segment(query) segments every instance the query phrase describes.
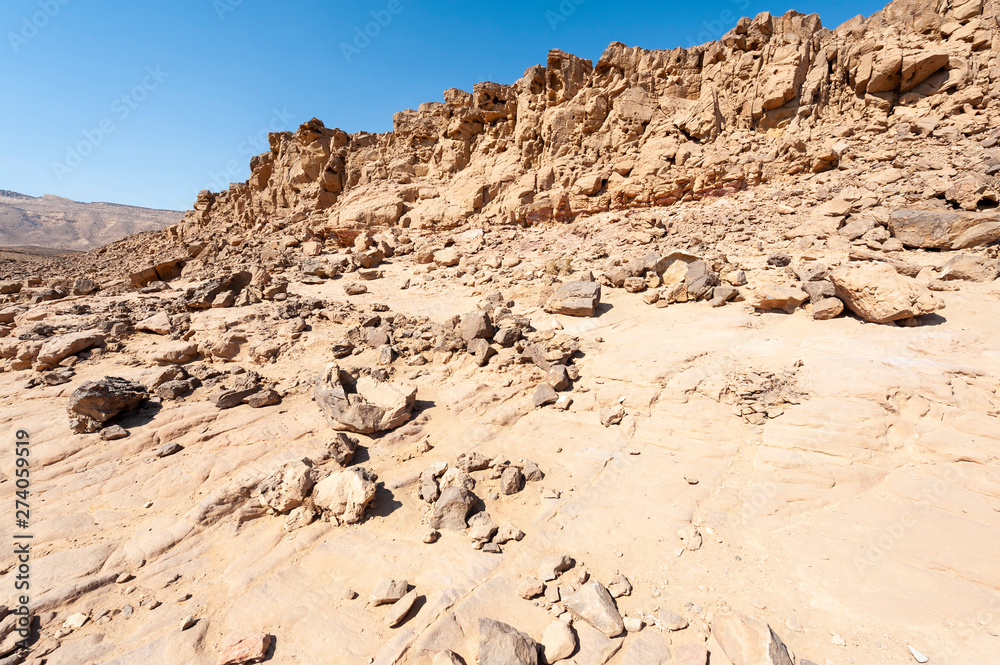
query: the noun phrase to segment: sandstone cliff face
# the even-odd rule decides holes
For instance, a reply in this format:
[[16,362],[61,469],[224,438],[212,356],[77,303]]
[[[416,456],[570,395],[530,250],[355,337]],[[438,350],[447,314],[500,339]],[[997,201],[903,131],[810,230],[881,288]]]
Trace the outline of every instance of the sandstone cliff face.
[[[178,256],[197,255],[192,271],[228,257],[267,264],[277,260],[275,237],[349,243],[361,229],[396,225],[416,229],[450,229],[466,223],[532,225],[607,210],[665,205],[727,194],[783,176],[835,169],[843,151],[841,139],[856,130],[883,131],[909,121],[918,132],[922,118],[952,118],[959,133],[982,129],[968,112],[994,103],[1000,88],[997,0],[896,0],[871,18],[855,18],[833,31],[823,28],[818,16],[791,12],[779,18],[766,13],[742,20],[719,41],[692,48],[657,51],[611,44],[596,64],[554,49],[543,66],[532,67],[514,84],[479,83],[472,91],[446,90],[444,100],[395,114],[393,133],[349,135],[314,118],[295,131],[270,135],[271,150],[251,160],[251,178],[220,193],[202,192],[182,223],[144,241],[147,249]],[[132,258],[112,249],[113,263],[131,264]]]

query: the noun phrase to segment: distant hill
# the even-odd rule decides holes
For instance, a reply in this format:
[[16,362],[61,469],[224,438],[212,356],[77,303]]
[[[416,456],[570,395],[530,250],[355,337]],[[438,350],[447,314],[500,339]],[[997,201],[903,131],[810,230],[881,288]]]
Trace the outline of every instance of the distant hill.
[[129,235],[163,228],[178,222],[184,217],[182,212],[149,209],[110,203],[82,203],[49,194],[37,198],[6,190],[0,190],[0,247],[30,247],[82,251],[92,250]]

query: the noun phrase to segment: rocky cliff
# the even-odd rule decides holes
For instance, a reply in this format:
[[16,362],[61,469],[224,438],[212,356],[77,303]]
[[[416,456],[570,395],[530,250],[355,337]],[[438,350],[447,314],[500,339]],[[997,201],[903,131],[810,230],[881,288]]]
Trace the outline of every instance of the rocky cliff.
[[512,85],[483,82],[469,92],[450,89],[443,100],[396,113],[392,133],[349,135],[314,118],[295,131],[270,135],[271,150],[252,159],[250,179],[219,193],[202,192],[182,222],[148,244],[162,252],[185,254],[192,246],[206,265],[228,247],[240,246],[239,255],[259,259],[269,230],[309,238],[349,240],[361,229],[396,225],[417,229],[451,229],[465,223],[523,225],[566,220],[597,211],[664,205],[726,194],[784,176],[837,168],[846,148],[842,139],[855,132],[883,133],[902,126],[927,134],[927,122],[965,135],[981,132],[1000,88],[996,1],[896,0],[870,18],[857,17],[832,31],[823,27],[818,16],[791,12],[779,18],[766,13],[742,20],[720,40],[692,48],[655,51],[613,43],[596,63],[556,50]]

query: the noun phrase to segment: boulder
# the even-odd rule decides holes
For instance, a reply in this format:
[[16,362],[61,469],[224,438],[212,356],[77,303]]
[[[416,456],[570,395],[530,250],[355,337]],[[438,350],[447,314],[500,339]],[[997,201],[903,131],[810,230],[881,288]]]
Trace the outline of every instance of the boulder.
[[485,618],[479,620],[478,665],[538,665],[538,647],[536,642],[527,635],[504,623]]
[[574,593],[564,599],[564,604],[570,612],[589,623],[608,637],[616,637],[624,631],[624,623],[611,595],[605,587],[594,579],[582,586]]
[[804,302],[809,298],[808,294],[797,286],[764,284],[754,288],[751,302],[755,309],[764,310],[774,310],[779,309],[791,314]]
[[53,339],[44,344],[39,351],[37,358],[38,362],[55,365],[69,356],[74,355],[93,346],[104,344],[105,336],[96,331],[91,330],[63,335]]
[[585,281],[578,281],[563,284],[548,301],[545,306],[545,310],[550,313],[582,317],[594,316],[601,297],[601,286],[595,282]]
[[312,466],[304,460],[298,460],[285,463],[269,476],[262,481],[258,487],[261,503],[278,513],[287,513],[303,504],[314,487],[314,472]]
[[356,379],[352,375],[341,369],[337,363],[329,363],[317,382],[314,391],[314,399],[324,414],[330,426],[337,430],[344,430],[364,434],[372,434],[393,429],[408,421],[411,416],[416,397],[417,389],[412,386],[397,386],[376,380],[364,375]]
[[902,242],[905,247],[931,249],[963,249],[988,244],[1000,238],[1000,215],[994,212],[973,212],[942,210],[898,210],[891,214],[889,220],[889,229],[894,237]]
[[821,299],[813,304],[812,315],[815,320],[829,320],[835,318],[841,314],[844,309],[844,305],[842,301],[835,297]]
[[467,526],[467,517],[476,505],[478,501],[477,496],[463,486],[452,486],[443,490],[435,503],[433,512],[430,522],[430,527],[434,529],[446,529],[456,531],[464,530]]
[[103,428],[105,422],[118,415],[132,410],[148,397],[145,386],[119,377],[106,377],[98,381],[89,381],[83,384],[72,393],[68,407],[71,428],[77,433],[97,432]]
[[161,335],[169,335],[172,331],[172,327],[169,316],[166,312],[160,312],[144,320],[136,325],[136,330],[141,331],[146,331]]
[[377,488],[374,475],[362,467],[354,467],[331,475],[314,485],[312,496],[314,504],[332,518],[341,523],[352,524],[361,522],[366,508],[374,498]]
[[868,322],[885,323],[932,313],[943,308],[945,304],[934,296],[927,287],[914,279],[899,275],[888,263],[848,263],[831,273],[831,280],[835,285],[837,296],[850,310]]
[[997,260],[986,257],[967,254],[958,254],[941,268],[940,279],[945,280],[960,280],[978,282],[989,282],[995,280],[1000,270]]
[[157,345],[151,352],[151,359],[156,362],[162,363],[183,364],[190,362],[198,356],[199,352],[198,345],[192,342],[179,341]]
[[510,466],[504,470],[501,476],[500,489],[501,494],[506,495],[512,495],[518,493],[522,488],[524,481],[524,476],[520,469],[514,466]]
[[459,332],[463,340],[467,343],[475,339],[489,339],[493,337],[495,333],[489,314],[485,311],[478,311],[469,313],[463,316],[459,324]]
[[712,633],[732,665],[794,665],[784,644],[768,625],[736,613],[719,613],[714,619],[711,626]]
[[571,626],[565,621],[557,619],[544,630],[541,642],[543,654],[545,661],[550,664],[570,657],[577,648],[577,637]]

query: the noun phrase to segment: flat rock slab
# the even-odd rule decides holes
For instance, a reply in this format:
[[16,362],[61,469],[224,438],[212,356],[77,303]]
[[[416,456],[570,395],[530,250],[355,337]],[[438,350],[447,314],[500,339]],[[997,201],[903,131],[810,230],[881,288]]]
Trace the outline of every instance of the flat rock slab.
[[905,247],[931,249],[962,249],[987,244],[1000,238],[1000,215],[993,212],[984,213],[941,210],[899,210],[892,213],[889,220],[889,229],[894,237],[901,241]]

